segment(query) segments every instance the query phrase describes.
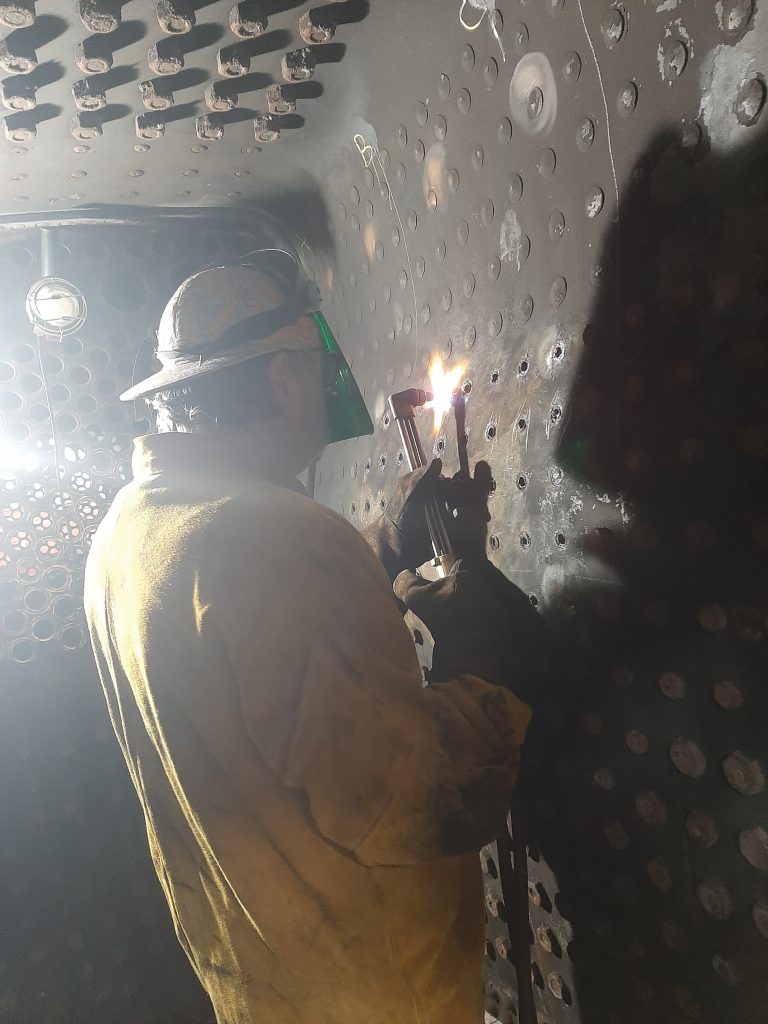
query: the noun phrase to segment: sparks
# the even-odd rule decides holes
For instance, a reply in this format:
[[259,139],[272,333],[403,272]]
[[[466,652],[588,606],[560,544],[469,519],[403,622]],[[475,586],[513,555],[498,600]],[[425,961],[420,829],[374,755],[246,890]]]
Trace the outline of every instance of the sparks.
[[448,371],[445,370],[441,358],[436,354],[432,360],[429,371],[433,400],[426,406],[433,411],[435,433],[440,431],[444,419],[451,407],[453,393],[463,377],[467,364],[461,364]]

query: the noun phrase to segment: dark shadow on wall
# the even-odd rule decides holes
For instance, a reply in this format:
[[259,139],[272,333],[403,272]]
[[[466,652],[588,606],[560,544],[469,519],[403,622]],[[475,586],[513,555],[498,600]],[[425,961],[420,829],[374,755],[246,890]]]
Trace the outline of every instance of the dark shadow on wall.
[[[768,718],[766,637],[768,529],[766,498],[768,359],[768,153],[756,127],[752,144],[734,153],[708,151],[706,139],[658,137],[636,166],[602,256],[602,284],[584,335],[583,354],[571,388],[569,417],[557,455],[575,483],[623,500],[630,514],[626,527],[587,534],[583,554],[590,569],[568,586],[553,619],[562,644],[564,684],[531,737],[524,786],[531,844],[559,880],[555,907],[570,923],[573,937],[562,956],[571,959],[582,1020],[625,1024],[764,1023],[768,988],[768,916],[765,833],[750,831],[765,825]],[[543,997],[554,1006],[545,975],[537,980]],[[552,955],[552,970],[566,962]]]

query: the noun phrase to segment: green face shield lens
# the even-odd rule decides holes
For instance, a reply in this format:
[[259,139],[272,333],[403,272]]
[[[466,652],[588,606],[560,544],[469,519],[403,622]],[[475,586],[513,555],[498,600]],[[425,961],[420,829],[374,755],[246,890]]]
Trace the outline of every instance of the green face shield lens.
[[373,424],[363,398],[350,368],[339,347],[333,334],[323,315],[314,311],[311,316],[319,328],[324,351],[323,364],[323,384],[329,433],[329,443],[340,441],[373,433]]

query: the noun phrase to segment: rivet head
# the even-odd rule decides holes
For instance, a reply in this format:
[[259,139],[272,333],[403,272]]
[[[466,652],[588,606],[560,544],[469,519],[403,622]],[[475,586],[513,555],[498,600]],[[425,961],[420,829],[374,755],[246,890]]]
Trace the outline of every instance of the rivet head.
[[497,62],[494,58],[490,57],[484,62],[483,69],[483,78],[487,89],[491,89],[497,80],[499,71]]
[[419,101],[416,109],[416,121],[422,127],[426,125],[429,117],[429,110],[427,104],[422,101]]
[[766,96],[766,82],[759,76],[754,76],[742,82],[738,90],[736,101],[736,115],[738,120],[742,125],[751,126],[756,123],[765,106]]
[[585,210],[588,219],[593,219],[598,216],[604,207],[605,197],[603,190],[596,185],[587,195],[585,203]]
[[625,117],[630,115],[636,109],[638,98],[638,88],[634,81],[627,81],[621,86],[617,95],[616,104],[617,111],[620,115]]
[[768,832],[764,827],[756,826],[752,828],[743,830],[739,836],[739,847],[742,854],[751,866],[759,871],[768,872]]
[[719,878],[708,878],[698,884],[696,891],[699,902],[706,912],[718,920],[726,920],[732,913],[734,908],[732,899],[724,883]]
[[465,71],[471,70],[474,66],[475,62],[475,52],[471,45],[465,44],[462,49],[461,58],[461,62],[462,66]]
[[715,845],[719,839],[719,833],[713,819],[703,811],[695,810],[688,814],[685,820],[685,826],[688,838],[705,848],[709,848]]
[[578,80],[580,76],[582,68],[582,62],[579,54],[575,51],[571,51],[563,57],[562,70],[563,76],[569,84],[575,84]]
[[723,762],[722,767],[726,780],[732,788],[743,795],[751,796],[759,794],[765,788],[765,776],[761,767],[757,760],[750,758],[741,752],[737,751],[727,757]]
[[555,151],[547,146],[540,154],[537,166],[539,172],[543,177],[548,178],[553,175],[556,167],[557,160]]
[[690,778],[700,778],[706,771],[706,757],[697,744],[692,741],[681,739],[676,739],[671,744],[669,750],[670,759],[680,773]]
[[754,9],[754,0],[726,0],[719,6],[718,15],[722,30],[727,34],[733,36],[740,34],[745,30],[752,16]]
[[605,44],[610,48],[616,46],[622,38],[624,34],[626,25],[626,19],[622,12],[616,8],[612,8],[604,17],[601,23],[601,31]]
[[529,38],[529,31],[527,27],[524,23],[519,23],[512,28],[513,45],[516,53],[519,55],[525,54],[528,48]]
[[441,141],[445,139],[447,132],[447,120],[441,115],[436,117],[433,124],[433,131],[436,138]]
[[447,100],[450,94],[451,86],[450,78],[446,74],[441,73],[438,78],[438,93],[441,99]]
[[580,150],[584,151],[590,148],[594,142],[595,136],[595,123],[588,117],[582,120],[577,127],[576,138],[577,145]]
[[662,65],[662,73],[664,80],[670,83],[681,76],[687,65],[688,61],[688,50],[684,42],[678,39],[673,41],[663,50]]
[[457,95],[456,103],[459,111],[464,115],[468,114],[471,106],[471,95],[467,89],[461,89]]

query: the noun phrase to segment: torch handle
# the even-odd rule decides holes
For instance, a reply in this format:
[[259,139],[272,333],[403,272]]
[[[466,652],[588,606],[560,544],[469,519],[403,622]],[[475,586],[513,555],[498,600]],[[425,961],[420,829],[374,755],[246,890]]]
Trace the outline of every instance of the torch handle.
[[[433,497],[426,500],[424,509],[427,526],[435,558],[433,564],[441,577],[447,576],[455,561],[450,542],[437,501]],[[404,416],[396,418],[410,471],[427,465],[426,453],[423,448],[416,424],[414,416]]]

